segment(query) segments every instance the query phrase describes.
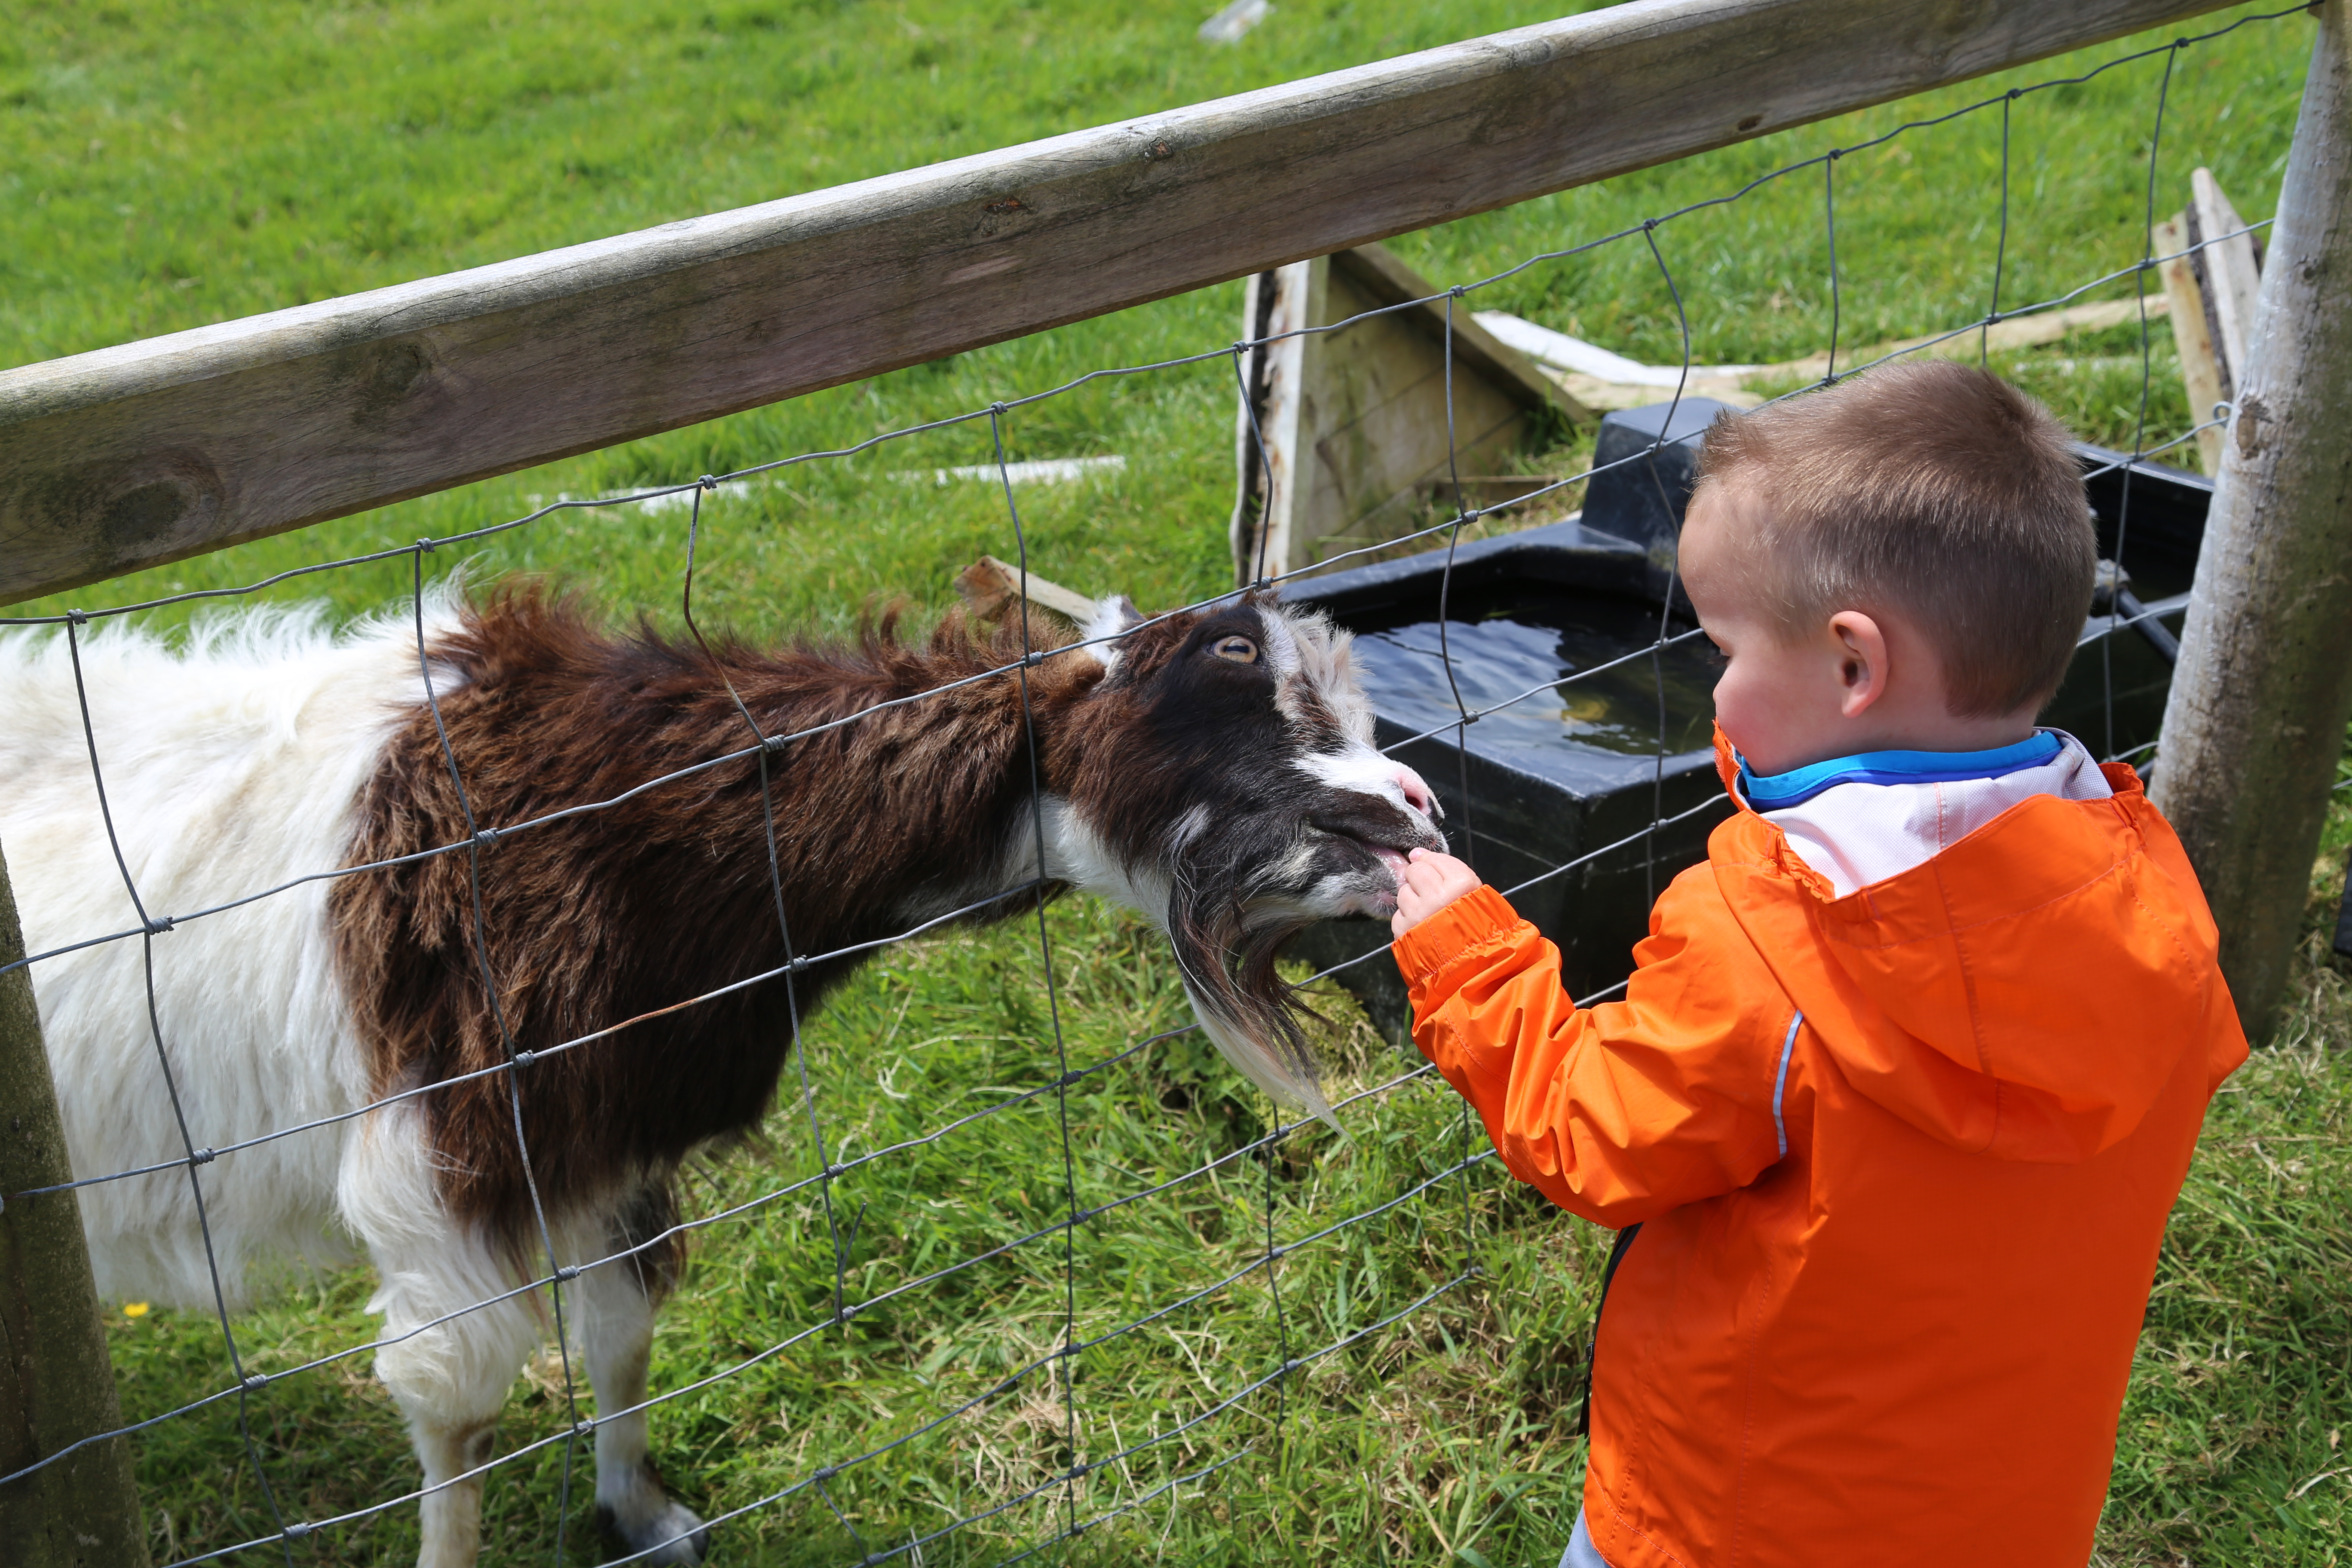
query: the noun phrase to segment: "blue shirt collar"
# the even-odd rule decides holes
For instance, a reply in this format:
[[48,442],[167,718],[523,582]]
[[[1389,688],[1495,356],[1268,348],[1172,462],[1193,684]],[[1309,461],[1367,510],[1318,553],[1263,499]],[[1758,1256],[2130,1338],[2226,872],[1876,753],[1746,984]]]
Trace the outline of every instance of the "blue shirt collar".
[[2063,750],[2064,741],[2055,731],[2041,730],[2026,740],[2006,747],[1973,752],[1883,751],[1832,759],[1774,775],[1756,775],[1744,757],[1738,754],[1739,789],[1748,804],[1760,813],[1794,807],[1839,784],[1857,782],[1887,784],[1955,782],[1992,778],[2045,763]]

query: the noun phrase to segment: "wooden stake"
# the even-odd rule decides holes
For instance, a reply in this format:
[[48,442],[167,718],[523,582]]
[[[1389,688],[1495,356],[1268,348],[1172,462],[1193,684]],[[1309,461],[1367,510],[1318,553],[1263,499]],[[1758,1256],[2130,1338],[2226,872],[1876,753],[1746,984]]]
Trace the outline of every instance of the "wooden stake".
[[[985,553],[958,574],[953,584],[973,616],[984,620],[995,620],[1022,597],[1022,574],[1017,566]],[[1031,604],[1051,611],[1083,627],[1097,609],[1097,601],[1030,573],[1026,578],[1026,596]]]
[[2218,328],[2216,346],[2223,357],[2226,384],[2232,389],[2243,379],[2257,305],[2260,252],[2256,240],[2220,187],[2209,168],[2200,167],[2191,172],[2193,237],[2204,244],[2199,257],[2200,277],[2207,286],[2210,310]]
[[2162,733],[2154,798],[2179,832],[2220,923],[2222,967],[2250,1035],[2265,1035],[2272,1023],[2306,902],[2311,869],[2352,707],[2352,444],[2344,434],[2352,416],[2352,68],[2347,67],[2347,0],[2317,5],[2318,35],[2253,313],[2253,330],[2208,522]]
[[[2169,258],[2158,263],[2191,417],[2200,423],[2211,418],[2215,408],[2229,400],[2225,372],[2212,335],[2196,254],[2191,253],[2190,215],[2185,211],[2156,225],[2151,234],[2154,253]],[[2200,431],[2196,438],[2203,472],[2210,476],[2219,474],[2227,432],[2218,426]]]
[[[11,1474],[90,1435],[121,1426],[119,1404],[76,1195],[71,1191],[30,1197],[11,1195],[72,1179],[29,973],[20,967],[0,975],[0,1475]],[[0,1486],[0,1563],[14,1568],[143,1568],[149,1560],[126,1442],[119,1437],[81,1449],[22,1479]],[[5,866],[0,858],[0,965],[22,960],[26,950]]]

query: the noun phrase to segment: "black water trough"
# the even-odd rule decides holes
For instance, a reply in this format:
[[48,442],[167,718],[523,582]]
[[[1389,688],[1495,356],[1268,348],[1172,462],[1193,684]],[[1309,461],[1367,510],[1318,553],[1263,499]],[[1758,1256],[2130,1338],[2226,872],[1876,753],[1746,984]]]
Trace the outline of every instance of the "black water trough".
[[[1686,599],[1668,604],[1676,533],[1690,486],[1696,438],[1722,405],[1687,398],[1666,428],[1667,405],[1612,413],[1601,426],[1596,468],[1666,441],[1653,456],[1595,474],[1582,512],[1563,521],[1459,546],[1448,589],[1445,549],[1289,584],[1286,600],[1321,608],[1355,633],[1376,715],[1377,742],[1416,768],[1443,799],[1452,843],[1561,949],[1567,985],[1584,997],[1623,980],[1655,895],[1676,872],[1704,858],[1706,835],[1726,814],[1710,744],[1715,661],[1697,637],[1650,654],[1654,640],[1695,629]],[[2153,739],[2161,715],[2211,488],[2207,479],[2089,446],[2080,447],[2105,561],[2112,562],[2129,489],[2119,627],[2105,587],[2045,722],[2075,733],[2099,756],[2129,752]],[[1383,1030],[1401,1038],[1409,1023],[1402,980],[1383,955],[1339,972]],[[1319,924],[1293,942],[1291,954],[1325,968],[1386,945],[1384,927],[1358,921]],[[1458,732],[1456,698],[1474,714],[1580,670],[1598,672],[1489,713]],[[1441,598],[1444,644],[1454,661],[1451,685],[1441,653]]]

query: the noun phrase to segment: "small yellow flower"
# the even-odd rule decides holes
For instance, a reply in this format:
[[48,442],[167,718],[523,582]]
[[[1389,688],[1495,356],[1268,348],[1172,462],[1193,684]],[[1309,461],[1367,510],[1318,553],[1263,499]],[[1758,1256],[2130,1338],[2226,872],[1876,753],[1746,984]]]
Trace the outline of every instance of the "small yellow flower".
[[143,1301],[131,1301],[123,1303],[122,1310],[125,1317],[133,1320],[145,1316],[150,1311],[150,1304]]

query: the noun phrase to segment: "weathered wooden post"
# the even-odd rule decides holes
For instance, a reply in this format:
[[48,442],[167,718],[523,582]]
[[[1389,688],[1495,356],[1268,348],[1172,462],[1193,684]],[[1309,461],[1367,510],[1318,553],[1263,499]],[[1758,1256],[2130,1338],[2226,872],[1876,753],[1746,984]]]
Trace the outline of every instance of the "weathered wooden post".
[[[82,1437],[120,1426],[119,1405],[76,1196],[71,1192],[6,1200],[0,1211],[0,1476],[9,1475]],[[0,1562],[11,1568],[143,1568],[149,1560],[127,1446],[121,1437],[84,1448],[23,1479],[0,1485]],[[0,1196],[70,1180],[69,1165],[29,973],[18,969],[0,975]],[[17,962],[26,952],[4,858],[0,858],[0,965]]]
[[2347,59],[2347,0],[2315,5],[2317,37],[2261,282],[2247,372],[2239,386],[2164,722],[2154,799],[2179,829],[2220,924],[2222,966],[2250,1035],[2267,1033],[2282,991],[2352,703],[2352,70]]

